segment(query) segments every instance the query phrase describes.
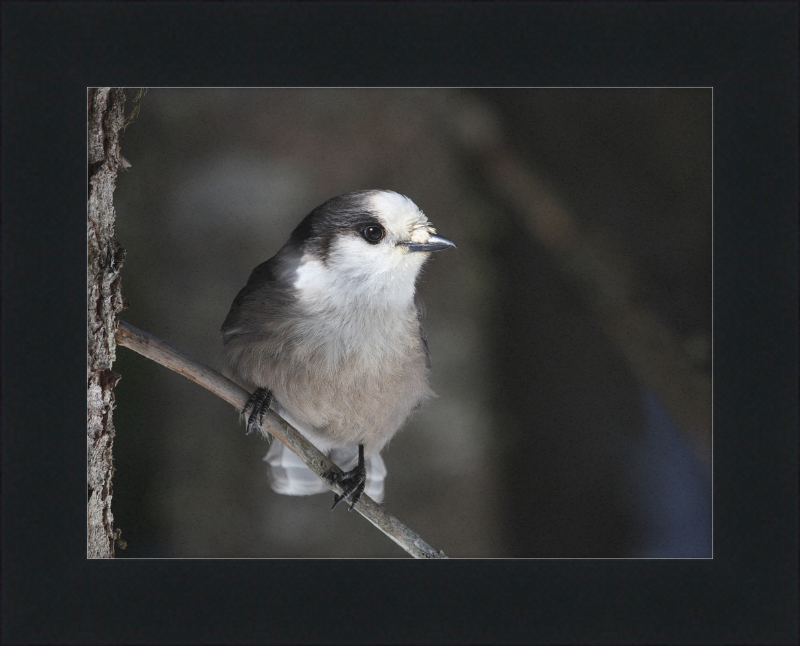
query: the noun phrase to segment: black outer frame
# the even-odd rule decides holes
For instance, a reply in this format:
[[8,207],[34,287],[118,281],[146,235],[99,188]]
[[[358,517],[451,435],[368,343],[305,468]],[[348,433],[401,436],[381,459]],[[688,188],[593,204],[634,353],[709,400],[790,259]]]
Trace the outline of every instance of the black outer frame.
[[[571,4],[313,4],[16,3],[3,5],[3,642],[467,642],[794,642],[797,632],[797,7],[795,3]],[[84,450],[85,248],[85,87],[99,85],[150,86],[714,86],[715,127],[714,325],[715,457],[714,560],[684,561],[499,560],[423,563],[402,561],[86,561],[85,554]]]

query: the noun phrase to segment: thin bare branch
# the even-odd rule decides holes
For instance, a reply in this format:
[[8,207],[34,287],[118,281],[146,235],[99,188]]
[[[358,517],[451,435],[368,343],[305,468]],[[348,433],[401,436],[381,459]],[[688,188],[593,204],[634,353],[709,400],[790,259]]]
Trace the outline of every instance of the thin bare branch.
[[[186,377],[215,394],[241,411],[251,395],[238,385],[211,368],[202,364],[165,342],[120,320],[116,336],[116,343],[132,350]],[[332,472],[341,473],[340,469],[295,429],[270,409],[264,417],[264,425],[269,432],[301,458],[312,471],[319,476],[332,491],[342,494],[340,485],[331,481],[328,475]],[[378,504],[363,493],[354,509],[415,558],[447,558],[443,552],[435,550],[418,535],[388,513]]]

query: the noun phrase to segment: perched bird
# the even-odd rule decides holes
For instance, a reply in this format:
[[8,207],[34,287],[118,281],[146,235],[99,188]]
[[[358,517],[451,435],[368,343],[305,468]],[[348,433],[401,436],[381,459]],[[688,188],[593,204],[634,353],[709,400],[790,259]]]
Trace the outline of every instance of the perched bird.
[[[364,190],[341,195],[325,202],[303,219],[276,255],[254,269],[246,285],[238,294],[221,329],[228,375],[253,393],[244,410],[249,434],[270,406],[345,471],[337,477],[345,492],[335,496],[333,508],[347,498],[352,509],[366,488],[367,494],[381,502],[386,468],[379,454],[406,419],[434,394],[428,384],[430,355],[415,294],[415,281],[430,253],[456,246],[453,242],[437,234],[423,213],[409,198],[388,190]],[[274,491],[290,495],[306,495],[328,491],[324,483],[280,442],[274,442],[265,459],[270,465],[270,482]]]

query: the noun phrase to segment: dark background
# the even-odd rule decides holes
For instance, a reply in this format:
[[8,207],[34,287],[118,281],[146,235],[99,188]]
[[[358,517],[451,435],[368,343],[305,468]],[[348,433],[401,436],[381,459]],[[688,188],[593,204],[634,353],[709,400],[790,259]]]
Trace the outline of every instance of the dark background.
[[[389,468],[385,508],[450,557],[711,557],[711,477],[667,418],[655,420],[658,397],[647,393],[554,258],[528,232],[456,137],[459,120],[479,109],[493,118],[524,164],[544,177],[582,225],[602,232],[630,262],[636,282],[643,286],[638,298],[692,349],[700,372],[711,368],[712,89],[148,89],[120,147],[132,167],[118,177],[117,240],[128,250],[122,290],[131,307],[121,317],[213,366],[220,366],[220,324],[252,268],[275,253],[305,214],[331,196],[367,187],[390,188],[411,197],[458,250],[434,256],[419,281],[433,361],[432,386],[438,394],[383,452]],[[328,512],[328,496],[289,498],[272,493],[266,481],[265,442],[245,435],[233,408],[180,377],[120,348],[115,370],[124,376],[117,389],[114,514],[129,547],[119,557],[403,557],[403,552],[359,516]]]

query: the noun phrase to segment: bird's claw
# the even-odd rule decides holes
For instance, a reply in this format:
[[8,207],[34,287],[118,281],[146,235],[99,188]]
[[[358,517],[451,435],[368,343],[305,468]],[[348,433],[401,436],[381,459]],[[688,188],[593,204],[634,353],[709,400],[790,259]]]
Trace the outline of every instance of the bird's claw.
[[366,482],[366,474],[361,475],[357,474],[355,470],[340,475],[342,476],[334,481],[341,483],[345,491],[341,494],[336,494],[331,509],[332,512],[339,503],[346,499],[350,499],[350,505],[348,511],[352,511],[359,500],[365,488]]
[[330,478],[333,482],[341,484],[344,492],[335,495],[333,504],[331,511],[335,509],[338,504],[344,500],[349,499],[351,503],[349,507],[348,511],[352,511],[354,507],[358,502],[366,486],[366,467],[364,457],[363,445],[359,445],[359,457],[358,464],[350,471],[342,473],[331,473]]
[[261,427],[263,419],[272,402],[273,396],[270,390],[263,388],[259,388],[252,393],[241,414],[245,416],[249,414],[247,418],[247,429],[246,434],[249,435],[256,426]]

